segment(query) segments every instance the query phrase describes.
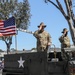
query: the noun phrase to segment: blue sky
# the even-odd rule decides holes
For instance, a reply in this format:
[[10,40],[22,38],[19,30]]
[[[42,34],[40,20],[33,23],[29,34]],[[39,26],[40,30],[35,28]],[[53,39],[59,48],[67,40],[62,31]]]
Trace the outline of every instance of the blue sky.
[[[52,38],[52,42],[55,46],[60,48],[60,43],[58,39],[60,39],[58,38],[62,35],[61,31],[62,33],[63,28],[67,28],[69,30],[69,28],[67,22],[58,9],[57,9],[51,4],[50,3],[46,4],[45,4],[43,0],[29,0],[31,12],[32,15],[30,21],[30,25],[28,29],[29,30],[34,32],[34,31],[38,29],[37,27],[41,22],[45,22],[43,23],[47,25],[48,26],[44,29],[49,32]],[[26,33],[22,32],[19,31],[17,37],[17,50],[21,50],[24,49],[29,50],[35,47],[36,47],[36,41],[35,37],[31,34]],[[5,42],[4,42],[0,40],[0,49],[6,50],[6,46]],[[16,48],[15,35],[13,38],[13,42],[12,43],[11,48]],[[68,34],[70,38],[71,41],[71,38],[70,31],[69,34]],[[59,0],[62,2],[62,3],[64,7],[63,0]],[[72,40],[71,43],[72,45]],[[22,0],[18,0],[20,1]]]

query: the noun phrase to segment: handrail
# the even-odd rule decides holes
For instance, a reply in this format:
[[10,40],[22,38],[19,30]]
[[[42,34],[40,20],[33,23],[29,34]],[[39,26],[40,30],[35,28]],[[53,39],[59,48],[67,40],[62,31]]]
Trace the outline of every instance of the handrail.
[[[56,52],[55,48],[56,48],[54,44],[50,44],[54,46],[54,56],[56,59]],[[48,50],[49,52],[49,47]]]
[[20,31],[28,33],[33,34],[34,32],[27,30],[25,30],[20,28],[16,28],[17,31]]

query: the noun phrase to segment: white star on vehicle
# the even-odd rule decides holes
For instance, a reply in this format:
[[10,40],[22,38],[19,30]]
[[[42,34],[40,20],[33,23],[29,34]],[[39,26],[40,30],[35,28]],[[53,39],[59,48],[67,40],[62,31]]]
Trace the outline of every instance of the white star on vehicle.
[[22,67],[24,68],[24,64],[23,66],[24,60],[23,61],[21,56],[19,61],[18,59],[19,64],[19,68]]

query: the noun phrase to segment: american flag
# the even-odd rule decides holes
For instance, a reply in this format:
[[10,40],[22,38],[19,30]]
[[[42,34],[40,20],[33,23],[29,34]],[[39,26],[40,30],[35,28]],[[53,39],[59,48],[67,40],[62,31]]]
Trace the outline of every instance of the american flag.
[[0,23],[0,36],[4,36],[15,35],[16,34],[16,30],[15,19],[16,18],[12,17],[4,21],[1,20]]

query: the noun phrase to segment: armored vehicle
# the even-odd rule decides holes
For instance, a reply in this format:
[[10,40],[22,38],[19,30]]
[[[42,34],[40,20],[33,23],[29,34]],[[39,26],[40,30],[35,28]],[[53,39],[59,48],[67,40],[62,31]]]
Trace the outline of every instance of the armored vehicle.
[[66,53],[70,54],[71,52],[71,58],[68,59],[70,60],[62,60],[61,53],[60,49],[57,49],[55,52],[52,48],[49,52],[31,52],[23,53],[9,54],[4,56],[4,68],[2,72],[2,75],[74,75],[75,67],[75,61],[74,54],[73,56],[74,50],[75,48],[67,48],[69,49],[65,49]]

